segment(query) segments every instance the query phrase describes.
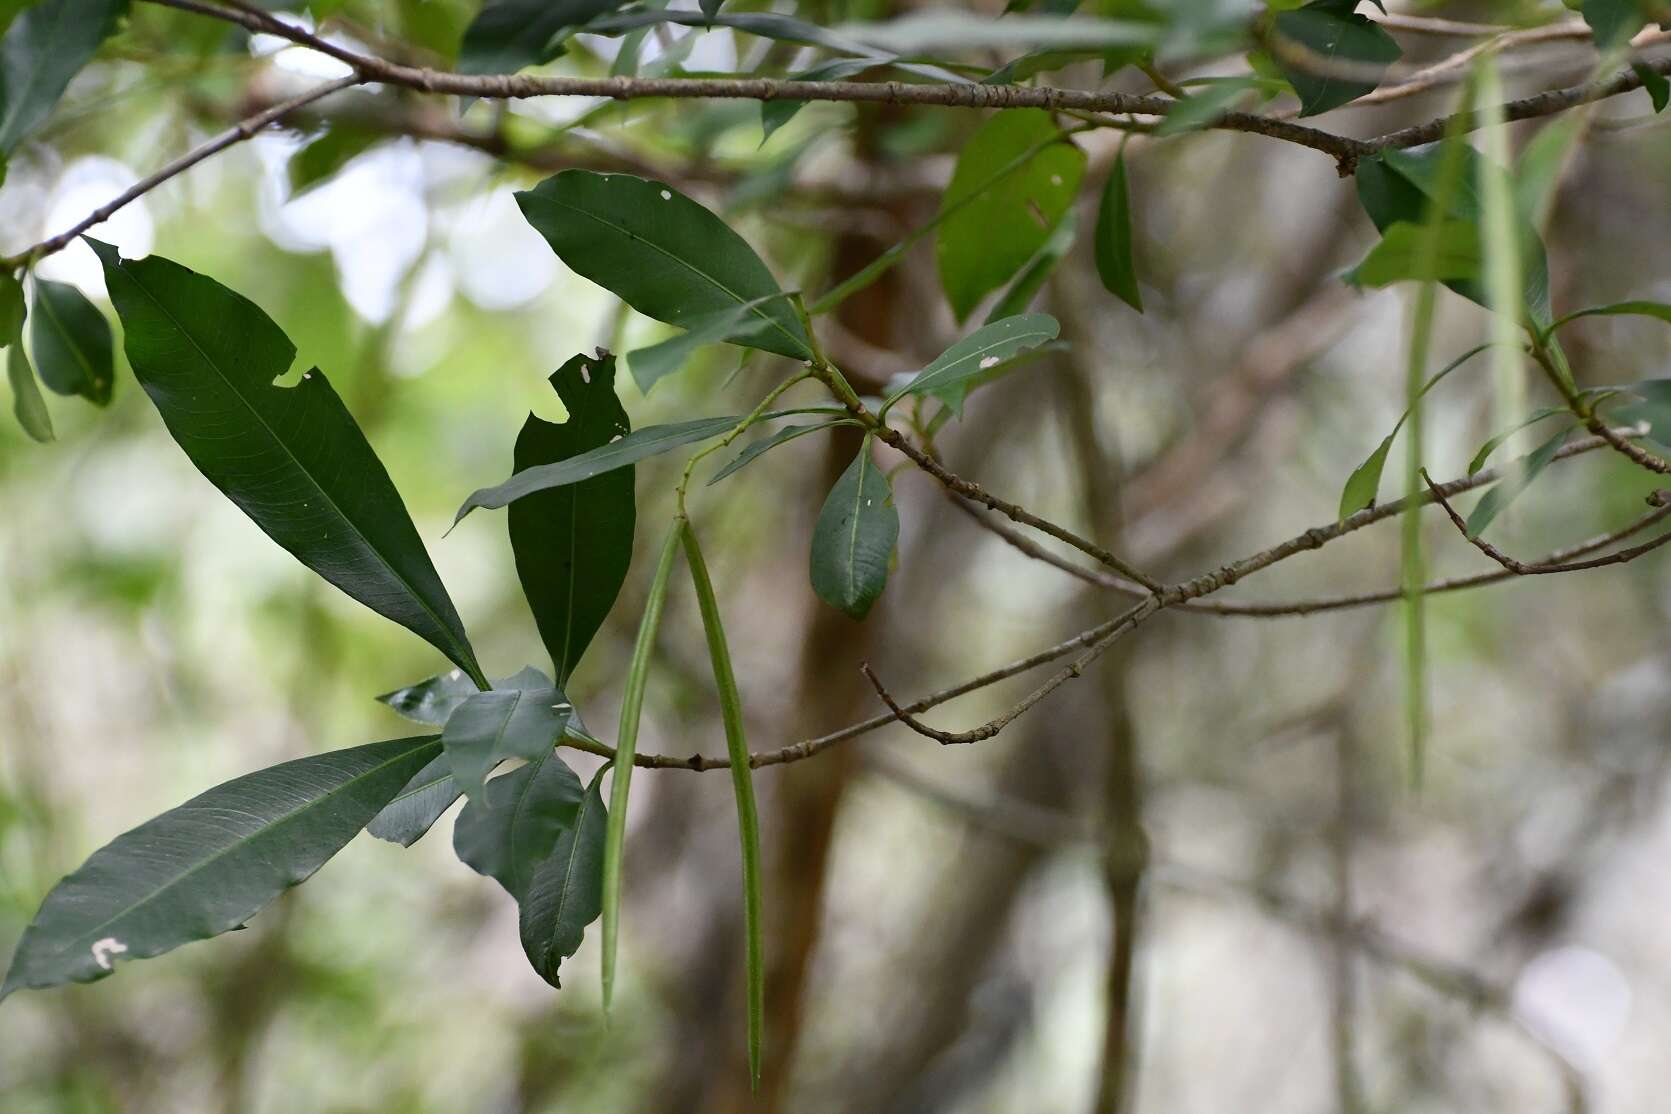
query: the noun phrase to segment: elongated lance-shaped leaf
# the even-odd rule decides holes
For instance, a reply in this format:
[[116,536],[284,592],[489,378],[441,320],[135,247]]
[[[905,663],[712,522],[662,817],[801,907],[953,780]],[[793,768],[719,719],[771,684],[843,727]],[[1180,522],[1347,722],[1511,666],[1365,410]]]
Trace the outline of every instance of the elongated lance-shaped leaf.
[[110,328],[102,313],[73,285],[36,278],[29,327],[37,370],[44,385],[59,395],[79,395],[101,407],[110,401],[114,377],[113,344]]
[[127,0],[44,0],[27,8],[13,21],[0,42],[0,156],[10,152],[45,120],[74,76],[89,62],[102,42],[114,31],[118,21],[128,8]]
[[789,294],[774,294],[732,306],[692,319],[685,332],[653,345],[629,353],[627,359],[635,381],[646,395],[663,378],[681,370],[688,364],[697,349],[728,340],[742,330],[759,307],[777,299],[788,298]]
[[[879,64],[876,59],[866,57],[833,59],[804,71],[790,75],[789,80],[800,81],[839,81],[848,79]],[[762,144],[779,128],[788,123],[808,102],[788,99],[761,101]]]
[[296,349],[280,328],[255,304],[209,278],[158,256],[125,261],[112,246],[88,239],[103,263],[107,286],[124,328],[128,361],[174,437],[201,472],[281,546],[342,591],[426,639],[486,688],[460,619],[387,472],[325,376],[315,368],[289,389],[273,383],[290,369]]
[[445,812],[458,800],[462,793],[452,775],[451,760],[442,752],[416,773],[367,825],[367,832],[376,838],[410,847],[427,833]]
[[890,562],[899,531],[899,519],[888,480],[871,457],[871,438],[867,436],[857,456],[830,491],[815,526],[810,553],[811,584],[820,598],[856,619],[863,619],[885,587]]
[[1547,467],[1573,430],[1570,426],[1549,438],[1530,453],[1504,468],[1505,478],[1486,491],[1467,518],[1466,529],[1469,537],[1478,537],[1502,511],[1523,493]]
[[1099,204],[1095,240],[1095,261],[1098,274],[1103,286],[1139,313],[1143,311],[1140,290],[1135,269],[1130,194],[1122,145],[1105,185]]
[[963,399],[962,388],[979,375],[1019,352],[1054,340],[1059,335],[1060,327],[1056,319],[1046,314],[1029,314],[1008,318],[985,325],[950,347],[886,400],[883,407],[884,411],[901,397],[910,394],[934,394],[960,413]]
[[519,934],[531,966],[553,987],[559,986],[559,963],[579,948],[585,928],[600,915],[602,906],[602,868],[607,819],[600,791],[606,765],[595,774],[584,794],[574,820],[560,831],[546,859],[539,865],[520,900]]
[[603,1004],[606,1011],[612,1000],[617,953],[626,812],[640,720],[652,653],[682,532],[676,522],[664,542],[647,598],[623,692],[621,718],[616,743],[608,820],[603,854],[601,967]]
[[1585,308],[1566,315],[1555,321],[1546,332],[1550,334],[1571,321],[1590,316],[1641,316],[1654,318],[1671,323],[1671,305],[1647,300],[1632,300]]
[[573,707],[560,690],[547,684],[515,689],[498,689],[469,695],[448,720],[441,736],[456,782],[472,799],[481,794],[486,777],[500,763],[511,758],[537,759],[550,752],[561,738]]
[[694,531],[687,519],[682,530],[684,548],[703,623],[722,714],[738,817],[745,902],[745,950],[747,977],[748,1054],[752,1084],[759,1088],[764,1024],[764,967],[762,905],[762,879],[759,826],[742,706],[714,589]]
[[355,836],[413,775],[439,752],[439,740],[429,736],[381,742],[294,760],[225,783],[115,839],[52,890],[20,942],[0,994],[1,999],[15,990],[102,979],[112,973],[116,961],[156,956],[184,944],[239,928],[279,893],[307,879]]
[[575,825],[584,789],[571,769],[548,748],[543,754],[518,768],[488,781],[482,793],[470,799],[460,814],[454,828],[454,848],[460,860],[478,872],[497,880],[511,896],[521,902],[537,869],[547,858],[563,831]]
[[[641,314],[689,328],[706,315],[781,293],[775,278],[753,249],[715,214],[665,184],[629,175],[568,169],[515,196],[524,215],[570,269],[611,291]],[[800,359],[812,358],[808,339],[794,310],[782,301],[767,301],[752,308],[745,323],[729,338],[732,342]]]
[[726,478],[773,448],[804,435],[845,425],[858,425],[854,419],[836,419],[816,423],[786,426],[763,438],[748,445],[714,475],[708,482],[710,486]]
[[1072,248],[1077,230],[1077,220],[1071,208],[1045,244],[997,300],[982,324],[987,324],[1026,313],[1039,292]]
[[1558,414],[1571,413],[1568,408],[1563,405],[1541,408],[1507,429],[1489,438],[1470,460],[1467,471],[1471,475],[1480,471],[1493,453],[1512,435],[1532,425]]
[[[574,484],[541,491],[511,504],[507,513],[509,534],[523,591],[554,666],[557,687],[566,687],[570,675],[612,607],[630,566],[636,519],[633,470],[629,465]],[[631,435],[629,420],[616,395],[614,357],[575,356],[549,378],[570,417],[558,425],[530,414],[517,439],[513,461],[517,473],[570,460]]]
[[[476,508],[500,508],[533,493],[580,482],[684,445],[722,435],[731,431],[741,419],[736,416],[724,416],[642,428],[601,447],[555,463],[531,467],[514,475],[501,484],[473,492],[461,506],[455,517],[455,524]],[[759,422],[800,414],[831,414],[840,411],[841,407],[827,406],[774,411],[760,416]]]
[[8,382],[13,393],[13,412],[20,426],[31,439],[43,443],[52,441],[55,435],[49,414],[20,337],[13,340],[5,356]]

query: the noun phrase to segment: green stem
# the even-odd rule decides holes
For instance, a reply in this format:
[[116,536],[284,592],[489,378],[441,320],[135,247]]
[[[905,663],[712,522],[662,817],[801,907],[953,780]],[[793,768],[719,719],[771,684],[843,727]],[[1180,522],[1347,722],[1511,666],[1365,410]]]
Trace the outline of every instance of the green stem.
[[[763,398],[758,405],[718,441],[697,452],[688,460],[676,490],[677,514],[682,517],[685,512],[686,492],[696,466],[702,459],[728,446],[762,417],[773,403],[792,387],[813,376],[811,371],[801,371],[778,385]],[[816,350],[816,342],[812,344]]]

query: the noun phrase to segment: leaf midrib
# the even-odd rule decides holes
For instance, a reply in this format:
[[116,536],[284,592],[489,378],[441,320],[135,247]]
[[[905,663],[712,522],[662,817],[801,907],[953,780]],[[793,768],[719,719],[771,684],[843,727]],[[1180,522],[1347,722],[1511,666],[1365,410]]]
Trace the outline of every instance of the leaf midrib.
[[75,338],[66,328],[55,307],[50,296],[43,291],[37,300],[48,322],[58,334],[65,346],[71,351],[86,374],[88,383],[97,388],[98,376],[90,361],[81,349]]

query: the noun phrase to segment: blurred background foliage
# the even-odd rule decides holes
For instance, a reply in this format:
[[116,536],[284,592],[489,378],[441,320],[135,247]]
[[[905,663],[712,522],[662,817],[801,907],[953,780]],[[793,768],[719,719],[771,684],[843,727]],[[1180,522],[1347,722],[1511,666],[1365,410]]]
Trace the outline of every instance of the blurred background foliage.
[[[1144,1111],[1659,1111],[1671,1067],[1671,812],[1667,812],[1671,577],[1654,559],[1603,572],[1520,581],[1430,600],[1433,725],[1425,783],[1408,784],[1394,611],[1373,608],[1276,622],[1169,613],[993,742],[945,749],[896,727],[799,764],[762,771],[770,969],[767,1086],[751,1101],[742,1064],[742,954],[732,792],[724,774],[642,773],[632,809],[621,986],[605,1029],[591,935],[555,994],[523,962],[512,901],[452,858],[448,819],[410,853],[366,837],[240,932],[83,986],[17,996],[0,1009],[0,1108],[10,1112],[736,1110],[1079,1111],[1104,1089],[1112,894],[1134,891],[1141,911],[1126,1083]],[[98,232],[133,257],[155,249],[249,296],[330,376],[403,492],[491,676],[543,658],[517,587],[501,515],[481,513],[442,538],[462,496],[503,476],[524,414],[561,417],[544,377],[577,350],[633,348],[667,333],[568,272],[517,213],[509,194],[566,165],[655,173],[728,216],[793,288],[825,289],[929,218],[977,112],[814,104],[764,142],[754,103],[535,101],[468,106],[387,89],[341,95],[145,196]],[[1342,482],[1401,412],[1407,290],[1353,293],[1338,281],[1375,233],[1326,157],[1252,136],[1215,132],[1134,143],[1128,153],[1144,316],[1102,291],[1084,233],[1034,304],[1060,317],[1069,348],[981,391],[939,446],[958,470],[1177,579],[1332,519]],[[123,367],[107,412],[53,396],[54,446],[0,422],[0,948],[8,952],[49,886],[112,836],[216,782],[295,756],[410,732],[371,697],[434,673],[437,655],[309,576],[195,473]],[[822,495],[857,447],[840,435],[801,439],[695,499],[759,749],[823,733],[878,710],[856,667],[867,658],[903,694],[935,689],[1064,637],[1118,604],[978,530],[918,474],[897,479],[903,526],[895,583],[864,625],[817,603],[807,586],[806,543]],[[0,252],[20,251],[236,118],[338,71],[318,55],[142,3],[35,139],[14,152],[0,200]],[[1557,308],[1671,295],[1671,132],[1640,92],[1593,106],[1547,228]],[[869,386],[921,365],[958,336],[925,242],[828,325],[833,354]],[[1554,467],[1496,528],[1502,547],[1526,557],[1619,526],[1654,485],[1610,453]],[[716,754],[723,743],[693,600],[674,591],[640,748]],[[316,5],[337,33],[428,64],[449,65],[474,5],[453,0]],[[1235,599],[1325,595],[1397,584],[1398,542],[1386,526],[1277,568]],[[771,380],[766,362],[715,351],[646,398],[619,379],[638,425],[746,409]],[[1666,376],[1671,333],[1653,320],[1597,317],[1564,333],[1582,386]],[[794,47],[672,26],[639,42],[642,73],[793,68]],[[1491,379],[1482,363],[1431,396],[1427,467],[1453,477],[1493,429]],[[612,720],[648,574],[641,561],[569,693],[599,731]],[[1511,96],[1581,80],[1596,62],[1590,43],[1554,40],[1508,56]],[[1330,129],[1368,136],[1443,113],[1453,87],[1334,113]],[[1487,336],[1484,310],[1442,294],[1434,356],[1446,360]],[[1555,4],[1444,3],[1421,14],[1508,24],[1572,18]],[[1427,522],[1439,576],[1489,568],[1437,515]],[[660,522],[681,457],[640,465],[641,522]],[[933,713],[947,727],[979,722],[1025,690],[1024,678]],[[1078,227],[1087,230],[1119,136],[1081,136],[1091,161]],[[80,245],[38,268],[103,300],[98,267]],[[553,72],[606,72],[623,40],[584,35]],[[821,24],[897,12],[878,1],[798,5]],[[1399,36],[1412,64],[1467,46],[1444,36]],[[1082,62],[1050,80],[1092,87],[1101,68]],[[1129,873],[1133,845],[1151,856],[1139,887]],[[1111,86],[1149,88],[1128,69]]]

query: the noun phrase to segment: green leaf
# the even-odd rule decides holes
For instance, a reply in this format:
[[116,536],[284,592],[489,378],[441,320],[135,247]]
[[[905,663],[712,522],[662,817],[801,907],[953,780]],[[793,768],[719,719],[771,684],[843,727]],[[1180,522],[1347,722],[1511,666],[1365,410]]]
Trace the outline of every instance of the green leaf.
[[73,77],[87,64],[127,10],[127,0],[45,0],[20,13],[0,41],[0,154],[8,154],[46,119]]
[[1156,23],[1071,16],[1039,16],[1011,15],[997,21],[987,14],[946,7],[920,11],[885,22],[842,24],[836,30],[869,46],[906,55],[972,49],[1082,49],[1153,45],[1159,37],[1160,28]]
[[13,395],[13,408],[15,417],[27,435],[37,442],[44,443],[54,440],[54,433],[49,413],[22,345],[21,338],[15,338],[11,343],[6,357],[8,378]]
[[1474,455],[1467,468],[1467,472],[1470,476],[1480,471],[1496,449],[1517,432],[1549,417],[1570,412],[1566,406],[1551,406],[1539,409],[1509,429],[1495,435],[1486,441]]
[[1578,319],[1591,316],[1642,316],[1656,318],[1671,324],[1671,305],[1645,300],[1632,300],[1586,308],[1566,315],[1558,319],[1550,326],[1545,335],[1551,334],[1565,324]]
[[584,789],[575,774],[547,747],[542,754],[519,768],[488,780],[482,792],[470,798],[454,826],[454,849],[460,860],[477,872],[495,879],[519,902],[527,892],[536,871],[547,858],[564,829],[576,824]]
[[1646,24],[1646,7],[1637,0],[1583,0],[1581,9],[1584,20],[1591,27],[1595,44],[1602,51],[1623,47]]
[[1348,283],[1359,286],[1379,287],[1406,280],[1477,280],[1484,264],[1479,227],[1473,221],[1445,220],[1439,226],[1436,253],[1428,260],[1423,244],[1426,228],[1421,224],[1401,221],[1390,226],[1364,260],[1344,276]]
[[[878,65],[877,59],[865,57],[835,59],[790,76],[788,80],[813,82],[846,80]],[[762,143],[788,122],[809,102],[785,99],[762,101],[760,107],[763,134]]]
[[1133,238],[1129,190],[1122,147],[1104,187],[1099,206],[1095,245],[1095,260],[1098,273],[1104,287],[1139,313],[1143,311],[1133,257]]
[[835,419],[810,424],[786,426],[748,445],[708,481],[710,487],[742,468],[767,451],[804,435],[845,425],[859,424],[851,419]]
[[459,71],[470,74],[512,74],[527,66],[546,63],[563,52],[562,41],[573,28],[620,7],[625,0],[488,0],[464,34],[459,54]]
[[763,948],[762,879],[759,823],[740,693],[737,686],[715,592],[694,531],[687,519],[682,528],[684,549],[702,619],[722,715],[738,819],[745,904],[745,952],[747,979],[748,1023],[747,1042],[751,1081],[757,1090],[760,1078],[764,1025],[764,994],[765,964]]
[[526,688],[498,689],[472,694],[454,711],[443,729],[442,742],[456,781],[473,800],[481,794],[487,775],[504,760],[518,757],[532,761],[550,752],[562,736],[573,707],[561,691],[548,684]]
[[[611,291],[636,310],[658,320],[690,329],[703,316],[782,293],[774,277],[752,248],[712,212],[664,184],[625,174],[604,174],[583,170],[566,170],[515,196],[525,217],[571,270]],[[750,323],[726,340],[799,359],[812,357],[807,337],[792,307],[781,301],[768,301],[750,310]]]
[[871,458],[871,438],[867,436],[857,456],[830,491],[816,523],[811,546],[810,570],[812,586],[821,599],[856,619],[864,619],[884,588],[899,530],[899,520],[888,479]]
[[1661,445],[1671,447],[1671,379],[1655,379],[1635,383],[1626,388],[1632,394],[1636,395],[1641,401],[1624,406],[1613,412],[1617,420],[1628,423],[1647,422],[1649,431],[1648,436]]
[[1650,100],[1656,114],[1664,111],[1671,99],[1671,83],[1666,76],[1642,62],[1632,62],[1631,67],[1633,71],[1642,82],[1642,87],[1648,92]]
[[294,200],[333,177],[355,158],[375,145],[381,137],[376,132],[360,129],[344,124],[334,124],[291,156],[286,168],[290,199]]
[[476,684],[460,670],[455,670],[379,696],[375,698],[406,718],[422,724],[439,727],[444,725],[453,712],[466,699],[480,690]]
[[1519,210],[1533,228],[1545,227],[1561,174],[1568,160],[1568,154],[1587,124],[1581,117],[1569,114],[1558,118],[1538,131],[1524,147],[1518,157],[1514,172],[1514,189]]
[[160,257],[124,261],[113,247],[88,239],[102,260],[109,294],[124,325],[126,352],[135,374],[174,437],[201,472],[281,546],[342,591],[429,641],[473,677],[482,677],[460,619],[387,472],[324,375],[315,368],[289,389],[273,383],[290,369],[296,348],[258,306],[209,278]]
[[1572,431],[1569,426],[1554,435],[1525,457],[1505,468],[1505,478],[1487,491],[1467,517],[1466,530],[1469,537],[1478,537],[1503,510],[1532,484],[1552,460]]
[[560,830],[545,860],[536,868],[520,900],[519,930],[524,950],[534,970],[553,987],[559,986],[559,963],[579,948],[585,928],[600,915],[602,907],[602,868],[607,819],[601,795],[601,781],[609,767],[605,766],[594,775],[582,798],[575,819]]
[[702,315],[691,320],[685,332],[653,345],[629,353],[627,359],[635,381],[646,395],[662,378],[681,370],[688,364],[696,350],[702,347],[726,341],[742,331],[760,306],[776,299],[787,298],[787,294],[775,294]]
[[442,752],[422,768],[368,824],[366,831],[376,838],[410,847],[428,831],[462,794],[453,778],[450,758]]
[[74,286],[35,278],[30,335],[38,374],[48,388],[61,395],[79,395],[102,407],[110,401],[114,375],[112,332],[102,313]]
[[1,999],[15,990],[102,979],[112,972],[115,961],[153,957],[183,944],[239,928],[282,891],[302,882],[349,842],[440,748],[431,736],[387,741],[298,759],[227,782],[113,840],[54,888],[23,935],[0,994]]
[[[633,470],[627,466],[576,483],[542,491],[509,506],[508,529],[523,591],[554,666],[557,687],[564,687],[582,655],[613,606],[631,562],[636,518]],[[556,425],[530,414],[515,444],[514,465],[517,473],[574,459],[630,435],[630,422],[615,393],[615,359],[606,355],[595,359],[577,354],[549,378],[570,418]]]
[[982,298],[1008,281],[1043,247],[1072,204],[1085,171],[1086,157],[1080,149],[1065,140],[1050,113],[1038,108],[1000,111],[987,120],[963,147],[941,205],[942,216],[936,233],[936,257],[943,288],[958,320],[964,320]]
[[1204,78],[1195,86],[1203,91],[1196,92],[1181,100],[1169,112],[1156,130],[1156,135],[1174,135],[1202,129],[1213,122],[1247,91],[1260,87],[1259,78]]
[[[1278,14],[1273,21],[1276,34],[1324,61],[1349,63],[1356,67],[1381,66],[1380,72],[1403,55],[1399,46],[1382,27],[1337,0],[1318,0],[1299,9]],[[1273,58],[1299,97],[1302,117],[1319,114],[1349,103],[1376,88],[1380,81],[1317,74],[1277,52]]]
[[601,976],[603,1005],[607,1012],[612,1000],[618,942],[627,806],[643,703],[654,645],[665,601],[673,565],[683,533],[676,522],[665,539],[648,593],[624,685],[603,857],[601,913]]
[[21,336],[26,317],[26,304],[22,285],[9,270],[0,269],[0,346],[9,345]]
[[1071,208],[1046,243],[1008,287],[989,312],[983,323],[988,324],[1010,317],[1026,313],[1038,293],[1071,250],[1075,239],[1078,221]]
[[883,412],[904,395],[931,394],[938,397],[956,412],[961,413],[963,391],[971,380],[1021,351],[1052,341],[1059,335],[1060,327],[1056,319],[1046,314],[1029,314],[1008,318],[983,326],[950,347],[886,400],[882,407]]

